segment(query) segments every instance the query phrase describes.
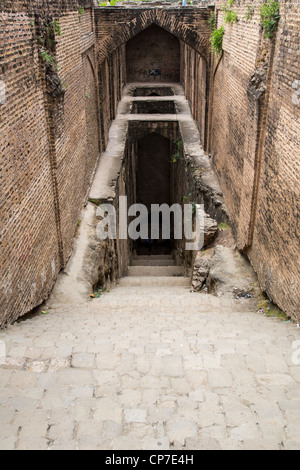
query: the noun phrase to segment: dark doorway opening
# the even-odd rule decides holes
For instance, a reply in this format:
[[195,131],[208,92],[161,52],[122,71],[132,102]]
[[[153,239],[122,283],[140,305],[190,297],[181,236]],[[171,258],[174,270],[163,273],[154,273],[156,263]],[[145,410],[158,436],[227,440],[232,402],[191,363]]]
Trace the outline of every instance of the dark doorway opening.
[[175,105],[174,101],[164,101],[162,100],[158,101],[144,100],[142,101],[134,101],[132,104],[132,114],[175,114],[176,112]]
[[134,88],[133,93],[132,93],[134,97],[157,97],[162,96],[160,97],[169,96],[174,96],[174,92],[171,87],[163,86],[154,86],[152,87],[151,85],[146,87],[144,86],[138,86]]
[[126,47],[126,60],[127,82],[180,82],[180,44],[178,39],[173,35],[155,24],[153,24],[128,41]]
[[[161,205],[166,203],[169,207],[171,203],[171,189],[170,185],[171,171],[171,140],[156,133],[151,133],[138,140],[137,173],[137,187],[136,202],[142,204],[147,207],[148,213],[148,217],[144,222],[148,227],[148,238],[141,238],[136,241],[135,248],[138,255],[152,255],[171,254],[173,249],[172,234],[172,229],[169,239],[164,239],[162,235],[163,220],[161,215],[156,219],[156,228],[150,214],[154,204]],[[159,234],[159,238],[155,239],[150,234],[154,227]]]

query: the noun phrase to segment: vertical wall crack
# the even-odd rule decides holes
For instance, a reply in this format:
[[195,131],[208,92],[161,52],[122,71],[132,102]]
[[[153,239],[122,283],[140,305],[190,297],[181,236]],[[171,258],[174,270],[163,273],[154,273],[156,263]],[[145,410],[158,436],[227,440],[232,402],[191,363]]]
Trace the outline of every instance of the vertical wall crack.
[[262,104],[258,102],[259,110],[257,133],[257,142],[255,154],[254,179],[251,206],[249,230],[248,241],[247,245],[248,247],[252,245],[253,238],[255,227],[259,197],[259,189],[263,154],[265,143],[267,122],[269,106],[270,94],[272,83],[273,64],[274,60],[276,35],[271,42],[269,61],[269,64],[266,82],[266,89]]

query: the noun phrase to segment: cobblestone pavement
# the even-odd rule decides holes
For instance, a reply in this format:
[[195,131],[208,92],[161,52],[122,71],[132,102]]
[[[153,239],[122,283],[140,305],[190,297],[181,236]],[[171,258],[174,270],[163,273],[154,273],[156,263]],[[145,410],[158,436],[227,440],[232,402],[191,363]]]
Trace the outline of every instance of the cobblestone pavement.
[[117,450],[154,449],[300,449],[300,367],[299,363],[300,331],[294,323],[284,323],[255,312],[245,299],[235,300],[194,293],[183,287],[158,287],[150,285],[144,288],[120,287],[96,299],[75,305],[54,304],[46,312],[11,326],[0,334],[0,340],[5,343],[7,355],[5,363],[0,366],[0,449],[112,449]]

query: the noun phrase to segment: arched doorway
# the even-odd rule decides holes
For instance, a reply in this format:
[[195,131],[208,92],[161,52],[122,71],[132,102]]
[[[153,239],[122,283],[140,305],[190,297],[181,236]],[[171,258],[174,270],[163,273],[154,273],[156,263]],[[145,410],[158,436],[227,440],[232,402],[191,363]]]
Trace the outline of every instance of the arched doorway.
[[175,36],[156,25],[153,24],[128,41],[126,48],[126,60],[127,82],[147,82],[151,81],[166,82],[180,82],[180,45],[179,41]]

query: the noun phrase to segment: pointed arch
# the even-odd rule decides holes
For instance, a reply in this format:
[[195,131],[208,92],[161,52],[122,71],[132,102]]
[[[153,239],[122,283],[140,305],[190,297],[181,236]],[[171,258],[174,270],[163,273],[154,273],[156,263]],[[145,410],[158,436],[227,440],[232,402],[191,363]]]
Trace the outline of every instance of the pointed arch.
[[208,62],[210,54],[210,26],[208,20],[212,11],[207,8],[190,8],[186,9],[182,8],[154,9],[156,8],[133,8],[111,7],[109,8],[99,8],[95,9],[96,30],[98,50],[98,59],[100,63],[114,50],[122,45],[126,44],[132,38],[153,24],[155,24],[173,35],[179,40],[185,43],[197,52]]

